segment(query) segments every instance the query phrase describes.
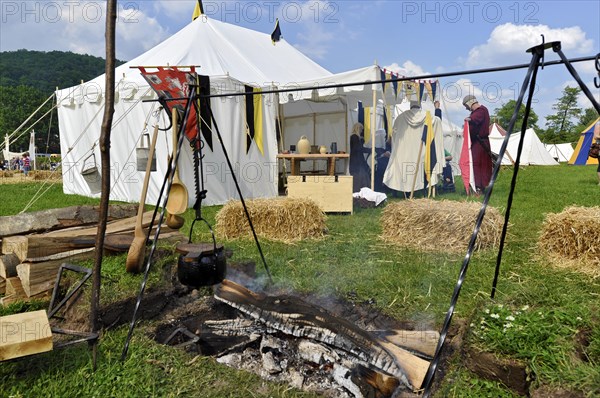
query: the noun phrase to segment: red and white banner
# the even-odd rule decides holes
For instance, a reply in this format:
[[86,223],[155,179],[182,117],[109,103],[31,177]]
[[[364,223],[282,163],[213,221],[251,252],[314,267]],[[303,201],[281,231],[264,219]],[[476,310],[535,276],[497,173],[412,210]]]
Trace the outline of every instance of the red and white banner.
[[460,157],[459,161],[459,165],[463,182],[467,195],[469,195],[476,192],[475,180],[474,179],[473,162],[471,148],[471,142],[469,126],[468,121],[464,121],[463,138],[463,143]]

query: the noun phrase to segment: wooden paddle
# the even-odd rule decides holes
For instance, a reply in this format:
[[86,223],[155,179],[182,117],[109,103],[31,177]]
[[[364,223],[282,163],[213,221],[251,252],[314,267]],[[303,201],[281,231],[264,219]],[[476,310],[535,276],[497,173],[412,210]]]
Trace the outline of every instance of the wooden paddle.
[[152,161],[158,134],[158,123],[154,129],[152,140],[149,150],[148,158],[140,200],[134,233],[134,238],[129,249],[126,261],[126,271],[128,272],[137,273],[141,271],[145,255],[146,237],[142,224],[144,212],[145,200],[151,172]]
[[[170,189],[166,206],[168,213],[172,215],[178,215],[184,213],[188,207],[188,190],[179,178],[177,167],[177,163],[173,166],[175,167],[173,180]],[[177,160],[178,142],[178,112],[176,108],[173,108],[172,114],[173,134],[173,159]]]

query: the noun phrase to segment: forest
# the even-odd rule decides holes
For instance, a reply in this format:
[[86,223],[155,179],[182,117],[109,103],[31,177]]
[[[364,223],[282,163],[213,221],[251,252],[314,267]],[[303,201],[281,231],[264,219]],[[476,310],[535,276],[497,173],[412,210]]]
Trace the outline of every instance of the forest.
[[[44,52],[40,51],[19,50],[0,53],[0,137],[4,138],[5,134],[10,134],[16,129],[42,104],[50,97],[57,88],[61,89],[79,84],[82,80],[86,81],[104,73],[105,63],[103,58],[60,51]],[[36,145],[39,153],[60,153],[60,147],[58,131],[58,122],[56,111],[52,111],[35,125],[36,137]],[[17,139],[15,143],[11,143],[11,152],[25,151],[29,144],[29,129]],[[47,113],[54,105],[53,101],[48,101],[28,124],[32,124],[41,116]],[[124,61],[117,61],[118,66]]]

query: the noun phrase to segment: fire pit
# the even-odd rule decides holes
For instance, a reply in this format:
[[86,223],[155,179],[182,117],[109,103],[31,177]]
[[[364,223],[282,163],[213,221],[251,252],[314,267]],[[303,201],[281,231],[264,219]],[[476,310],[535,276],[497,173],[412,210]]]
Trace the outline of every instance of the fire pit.
[[215,356],[217,361],[232,367],[252,372],[268,380],[288,383],[293,387],[333,397],[368,397],[413,396],[420,386],[439,337],[436,331],[416,331],[416,325],[397,321],[366,308],[344,302],[331,300],[332,308],[326,310],[311,300],[285,295],[268,295],[257,293],[229,280],[216,287],[214,297],[202,298],[201,310],[160,326],[156,330],[157,341],[182,348],[197,354]]

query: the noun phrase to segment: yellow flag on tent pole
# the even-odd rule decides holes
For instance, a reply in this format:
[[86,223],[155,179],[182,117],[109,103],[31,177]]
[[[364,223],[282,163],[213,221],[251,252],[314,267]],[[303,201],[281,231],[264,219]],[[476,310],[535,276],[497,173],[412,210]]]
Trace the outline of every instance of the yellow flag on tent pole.
[[199,17],[199,16],[204,14],[202,0],[197,0],[196,3],[192,18],[192,20],[194,20]]

